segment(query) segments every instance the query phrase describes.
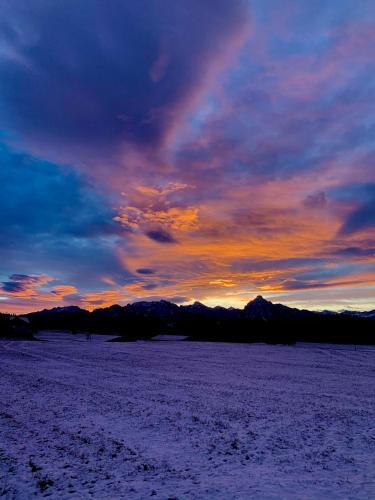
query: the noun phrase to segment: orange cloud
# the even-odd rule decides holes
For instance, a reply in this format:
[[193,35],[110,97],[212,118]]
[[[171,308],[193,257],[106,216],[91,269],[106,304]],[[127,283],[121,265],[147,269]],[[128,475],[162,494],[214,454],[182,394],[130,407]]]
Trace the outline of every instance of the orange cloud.
[[120,214],[113,219],[126,227],[134,229],[141,227],[156,226],[164,226],[176,231],[190,231],[198,227],[199,215],[199,209],[195,207],[191,207],[183,208],[175,207],[159,210],[154,210],[149,208],[141,209],[131,206],[121,208]]

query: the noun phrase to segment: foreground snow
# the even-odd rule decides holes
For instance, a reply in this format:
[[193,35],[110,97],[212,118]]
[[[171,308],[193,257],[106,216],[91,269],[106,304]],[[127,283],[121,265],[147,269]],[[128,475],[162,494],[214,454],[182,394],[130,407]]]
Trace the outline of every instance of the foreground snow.
[[34,495],[69,498],[215,498],[375,498],[375,388],[375,352],[370,350],[330,349],[317,346],[284,347],[177,342],[105,343],[98,335],[90,342],[83,342],[84,336],[57,335],[49,334],[46,342],[0,342],[0,494],[8,498],[29,498]]

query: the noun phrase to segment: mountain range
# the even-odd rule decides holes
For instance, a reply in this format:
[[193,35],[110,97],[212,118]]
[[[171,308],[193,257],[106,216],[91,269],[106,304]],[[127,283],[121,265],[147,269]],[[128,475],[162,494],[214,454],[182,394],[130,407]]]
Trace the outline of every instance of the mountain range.
[[188,305],[177,305],[166,300],[154,301],[141,301],[123,306],[115,305],[90,312],[77,306],[59,307],[27,314],[28,319],[35,329],[68,329],[73,332],[89,330],[104,333],[117,333],[122,340],[132,340],[147,339],[159,334],[183,334],[194,340],[244,342],[266,341],[272,343],[291,343],[297,340],[319,342],[374,343],[375,311],[356,312],[352,311],[335,312],[329,311],[316,312],[303,309],[292,308],[282,304],[275,304],[258,295],[242,309],[218,307],[209,307],[199,302]]
[[292,308],[283,304],[275,303],[265,299],[260,294],[254,299],[249,301],[243,309],[220,307],[222,306],[211,307],[207,306],[202,303],[197,301],[192,304],[179,306],[174,303],[165,300],[155,301],[140,301],[122,306],[117,304],[104,308],[95,309],[92,313],[82,308],[75,306],[57,307],[27,314],[26,316],[30,318],[44,317],[64,314],[69,315],[81,315],[90,314],[96,317],[117,317],[127,312],[131,312],[137,314],[152,315],[161,318],[172,318],[182,312],[207,316],[228,318],[229,317],[238,317],[242,316],[251,319],[258,319],[266,321],[274,319],[284,319],[297,318],[322,315],[346,315],[371,319],[375,319],[375,310],[365,311],[357,311],[345,310],[337,312],[328,310],[320,311],[313,311],[302,309]]

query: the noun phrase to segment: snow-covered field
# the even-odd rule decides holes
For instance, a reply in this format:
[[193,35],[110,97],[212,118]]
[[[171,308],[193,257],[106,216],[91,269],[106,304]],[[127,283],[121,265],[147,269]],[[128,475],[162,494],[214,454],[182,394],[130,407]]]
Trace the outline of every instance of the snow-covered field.
[[180,498],[241,498],[375,498],[375,352],[370,350],[330,349],[320,346],[280,347],[274,346],[172,342],[106,343],[102,337],[95,336],[92,342],[85,342],[85,337],[51,333],[44,336],[45,342],[0,342],[0,497],[23,499],[44,495],[53,498]]

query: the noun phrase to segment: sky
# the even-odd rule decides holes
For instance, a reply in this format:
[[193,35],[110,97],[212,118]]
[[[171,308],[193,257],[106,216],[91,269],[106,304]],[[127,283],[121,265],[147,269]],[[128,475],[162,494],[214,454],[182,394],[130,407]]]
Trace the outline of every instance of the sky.
[[2,0],[0,23],[0,311],[20,313],[59,306],[76,305],[89,309],[136,301],[165,299],[181,304],[197,300],[206,304],[241,307],[257,295],[293,306],[314,309],[375,309],[375,3],[371,0],[136,0],[63,0]]

